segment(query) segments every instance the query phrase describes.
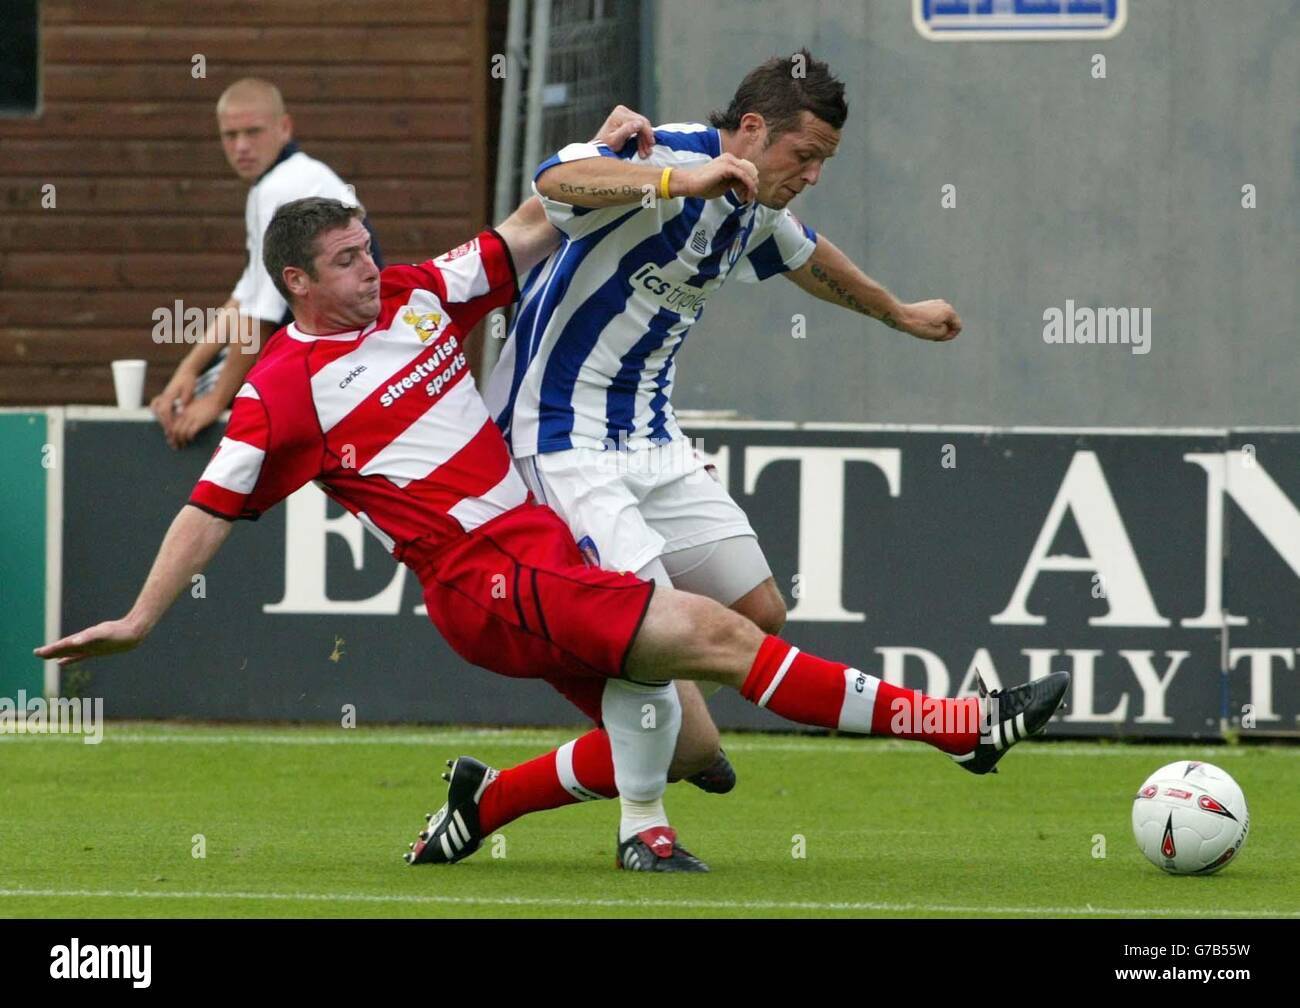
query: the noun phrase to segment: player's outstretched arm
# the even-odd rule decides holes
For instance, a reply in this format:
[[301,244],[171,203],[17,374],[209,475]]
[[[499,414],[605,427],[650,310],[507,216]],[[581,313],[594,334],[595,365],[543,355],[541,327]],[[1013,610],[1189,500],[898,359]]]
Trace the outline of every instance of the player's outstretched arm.
[[814,253],[800,268],[784,274],[804,290],[821,299],[869,316],[891,327],[925,340],[942,342],[956,338],[962,327],[959,317],[946,301],[936,299],[907,304],[901,302],[886,289],[864,273],[840,250],[822,235],[818,235]]
[[730,189],[747,202],[757,198],[757,170],[751,161],[724,153],[696,168],[672,168],[634,164],[617,158],[593,156],[563,161],[548,168],[536,180],[537,191],[550,200],[591,209],[650,202],[657,197],[675,198],[680,197],[718,198]]
[[187,504],[175,518],[166,535],[140,594],[130,612],[122,619],[103,622],[36,649],[34,653],[42,659],[58,659],[60,665],[72,664],[85,658],[129,650],[141,643],[182,590],[190,585],[193,576],[203,570],[229,535],[231,523]]

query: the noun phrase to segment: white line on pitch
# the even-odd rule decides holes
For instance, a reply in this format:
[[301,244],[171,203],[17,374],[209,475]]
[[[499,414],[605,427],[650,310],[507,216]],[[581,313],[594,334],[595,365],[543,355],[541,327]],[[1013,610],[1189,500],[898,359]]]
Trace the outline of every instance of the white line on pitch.
[[[581,733],[581,729],[549,735],[519,735],[497,731],[414,734],[356,733],[341,728],[336,735],[282,733],[140,733],[116,732],[108,724],[103,737],[105,742],[129,744],[145,743],[219,745],[251,743],[265,745],[311,746],[315,745],[414,746],[474,745],[504,747],[556,746]],[[727,752],[779,752],[932,753],[931,748],[910,742],[874,737],[857,741],[843,739],[815,738],[803,741],[776,738],[769,740],[755,738],[723,742]],[[1211,759],[1244,756],[1251,748],[1200,747],[1196,743],[1130,746],[1083,746],[1060,743],[1032,744],[1019,748],[1022,754],[1077,757],[1090,756],[1201,755]],[[0,739],[39,737],[80,743],[82,736],[73,734],[35,736],[0,734]],[[1300,756],[1300,747],[1270,746],[1269,753]]]
[[1214,910],[1181,908],[1079,907],[997,907],[910,903],[783,901],[768,900],[750,901],[670,899],[616,899],[434,896],[403,894],[245,892],[237,891],[144,892],[137,890],[72,890],[0,889],[0,898],[167,899],[260,900],[294,902],[415,904],[420,905],[639,909],[774,910],[847,911],[910,913],[935,913],[978,916],[1001,914],[1021,916],[1149,916],[1172,915],[1213,918],[1230,917],[1300,917],[1300,911],[1264,910]]

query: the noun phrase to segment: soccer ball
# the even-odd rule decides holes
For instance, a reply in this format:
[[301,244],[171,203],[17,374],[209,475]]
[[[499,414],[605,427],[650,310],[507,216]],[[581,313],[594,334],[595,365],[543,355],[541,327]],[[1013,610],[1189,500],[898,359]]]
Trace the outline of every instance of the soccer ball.
[[1243,792],[1229,774],[1211,764],[1197,761],[1177,761],[1161,768],[1150,775],[1135,795],[1132,813],[1132,826],[1139,849],[1154,864],[1172,875],[1211,874],[1219,870],[1237,855],[1245,842],[1249,826],[1249,814]]

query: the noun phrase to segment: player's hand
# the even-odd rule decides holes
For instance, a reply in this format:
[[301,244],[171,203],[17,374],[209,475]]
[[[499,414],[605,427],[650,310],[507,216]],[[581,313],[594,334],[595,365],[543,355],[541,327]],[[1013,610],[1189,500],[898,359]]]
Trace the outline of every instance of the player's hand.
[[60,666],[73,664],[89,657],[117,653],[133,649],[145,638],[127,620],[114,620],[100,623],[54,642],[34,649],[34,654],[41,659],[57,659]]
[[644,159],[648,157],[654,145],[654,133],[650,122],[642,115],[622,105],[617,105],[597,132],[594,141],[605,145],[615,152],[619,152],[634,135],[637,139],[638,155]]
[[758,174],[755,165],[748,160],[724,153],[698,168],[676,170],[670,178],[670,189],[675,197],[679,195],[709,199],[720,197],[729,190],[746,203],[756,200],[758,187]]
[[186,447],[197,435],[215,421],[220,414],[222,408],[215,394],[210,393],[191,401],[174,421],[168,443],[174,448]]
[[170,444],[172,437],[172,429],[179,413],[192,400],[197,378],[182,366],[176,372],[163,391],[150,402],[149,408],[160,424]]
[[902,306],[904,311],[898,322],[898,328],[918,338],[930,341],[941,342],[952,340],[961,332],[962,326],[961,321],[952,306],[942,299],[932,299]]

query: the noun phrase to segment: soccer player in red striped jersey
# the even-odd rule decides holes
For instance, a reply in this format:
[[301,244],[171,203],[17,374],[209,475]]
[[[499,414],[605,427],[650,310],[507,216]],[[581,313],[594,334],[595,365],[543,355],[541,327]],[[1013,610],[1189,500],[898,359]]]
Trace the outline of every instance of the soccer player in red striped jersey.
[[[379,270],[371,259],[363,209],[315,197],[282,205],[267,230],[263,258],[298,320],[272,338],[235,400],[227,431],[186,505],[172,523],[137,601],[125,617],[98,624],[36,649],[37,656],[65,664],[136,647],[215,554],[237,519],[253,519],[311,480],[353,514],[420,578],[429,617],[456,651],[470,662],[509,677],[545,679],[606,729],[568,772],[611,773],[624,798],[641,783],[607,769],[619,763],[604,754],[674,739],[681,709],[664,700],[663,684],[676,679],[707,680],[733,687],[749,700],[799,723],[847,732],[919,739],[949,754],[975,773],[988,773],[1011,746],[1044,727],[1062,699],[1070,677],[1062,672],[991,697],[946,699],[901,689],[848,666],[805,653],[711,600],[589,565],[560,517],[532,500],[468,374],[463,336],[483,315],[517,297],[517,276],[551,251],[556,236],[531,218],[536,206],[528,203],[503,224],[426,263]],[[409,861],[456,861],[477,849],[483,834],[480,809],[499,778],[483,768],[422,835]],[[652,826],[619,840],[619,865],[637,871],[701,871],[707,868],[679,845],[671,827]],[[611,680],[645,684],[649,691],[633,712],[611,709],[604,696]],[[516,782],[536,783],[526,763]]]

